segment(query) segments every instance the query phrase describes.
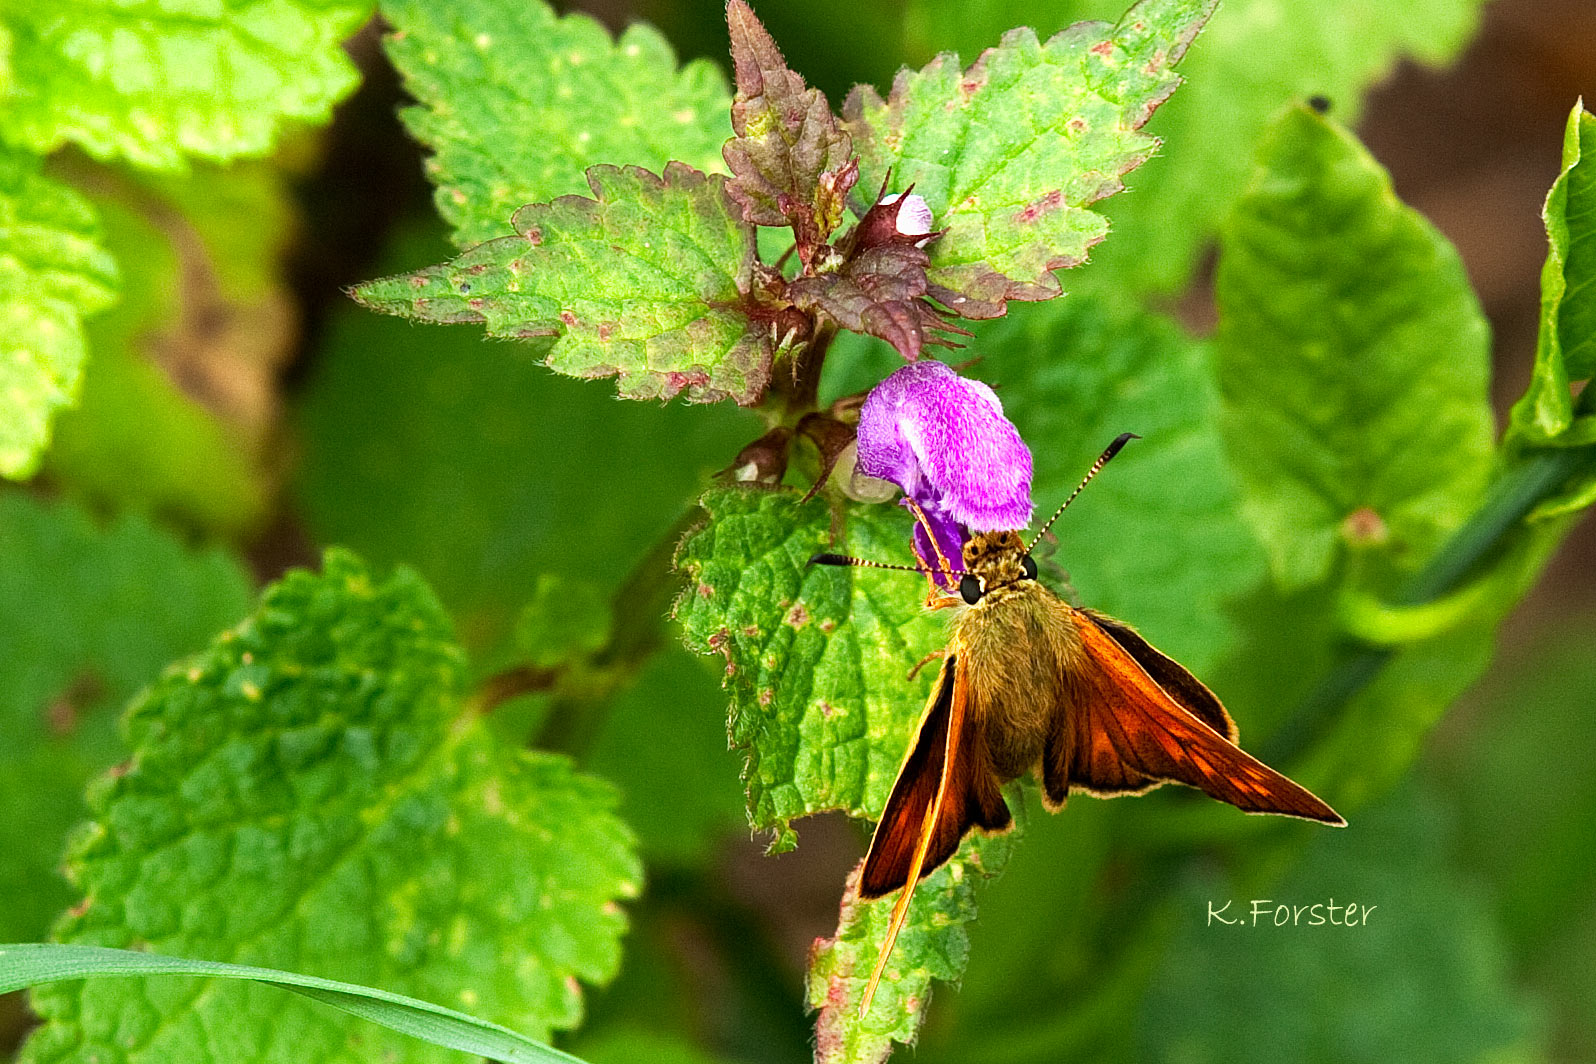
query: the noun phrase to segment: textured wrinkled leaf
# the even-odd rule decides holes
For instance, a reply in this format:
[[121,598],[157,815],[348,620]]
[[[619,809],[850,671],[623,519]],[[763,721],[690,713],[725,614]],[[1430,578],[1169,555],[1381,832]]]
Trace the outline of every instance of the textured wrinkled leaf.
[[94,354],[86,370],[80,404],[61,417],[45,468],[66,490],[102,507],[156,513],[190,526],[233,536],[257,527],[266,510],[271,485],[266,467],[276,465],[277,376],[299,341],[296,314],[280,266],[293,229],[287,189],[275,168],[263,163],[240,163],[226,169],[195,167],[187,175],[99,175],[93,201],[104,220],[107,246],[120,261],[139,265],[125,276],[120,303],[88,324],[87,335]]
[[[322,573],[293,572],[265,592],[257,611],[199,655],[174,667],[132,706],[125,723],[133,760],[90,788],[91,825],[73,846],[68,868],[86,899],[56,929],[59,940],[272,967],[369,985],[453,1006],[540,1038],[580,1018],[579,978],[596,983],[614,974],[624,917],[614,902],[636,892],[640,872],[629,833],[610,811],[616,797],[608,785],[575,772],[564,758],[500,745],[480,719],[462,715],[463,657],[431,592],[408,570],[379,579],[349,554],[333,551]],[[250,984],[188,981],[143,987],[107,982],[40,989],[33,1002],[46,1023],[27,1043],[21,1059],[33,1064],[90,1054],[103,1061],[291,1061],[444,1060],[452,1057]]]
[[1181,80],[1171,71],[1214,7],[1208,0],[1144,0],[1114,25],[1081,23],[1041,43],[1030,29],[1013,30],[966,71],[947,53],[917,72],[900,72],[886,101],[868,86],[854,90],[843,111],[861,161],[860,189],[877,190],[890,169],[895,187],[912,183],[932,208],[936,227],[947,230],[932,246],[931,293],[951,310],[972,318],[1002,315],[1007,299],[1040,300],[1061,294],[1052,271],[1084,262],[1089,248],[1105,236],[1108,222],[1089,207],[1122,188],[1121,177],[1153,154],[1157,140],[1139,130]]
[[116,264],[100,242],[99,224],[92,209],[76,192],[40,175],[38,158],[0,146],[0,336],[0,477],[23,478],[32,474],[47,443],[53,414],[76,401],[85,355],[82,319],[112,303],[119,283]]
[[944,621],[922,609],[926,578],[914,574],[806,565],[815,552],[832,551],[883,561],[911,564],[909,516],[897,506],[851,504],[840,513],[840,533],[833,539],[833,512],[824,498],[801,504],[799,493],[785,490],[715,489],[704,495],[705,524],[682,541],[676,563],[688,581],[676,608],[690,650],[724,655],[727,688],[732,696],[729,732],[733,745],[747,751],[744,771],[750,824],[775,832],[775,848],[788,849],[796,840],[790,820],[832,808],[868,817],[879,815],[922,712],[935,672],[925,668],[911,682],[907,672],[946,641]]
[[[849,504],[840,514],[840,530],[834,542],[832,507],[822,498],[803,504],[797,491],[715,488],[703,498],[708,522],[682,542],[676,562],[688,580],[676,609],[691,650],[722,655],[732,702],[729,730],[733,744],[744,750],[749,823],[775,832],[774,849],[789,848],[797,840],[790,819],[833,808],[872,818],[879,814],[920,719],[934,674],[928,667],[910,681],[907,673],[946,638],[943,619],[922,609],[926,583],[916,574],[806,565],[816,551],[834,550],[877,560],[909,561],[909,517],[898,506]],[[974,917],[973,874],[1000,870],[1013,836],[968,840],[959,855],[920,886],[876,1002],[864,1021],[857,1016],[859,1002],[884,935],[893,901],[858,903],[850,885],[836,936],[815,945],[808,980],[809,1003],[818,1010],[817,1061],[883,1060],[893,1041],[910,1041],[923,1019],[931,979],[957,979],[968,955],[965,926]]]
[[1363,559],[1410,569],[1421,563],[1477,503],[1489,472],[1493,427],[1488,400],[1489,330],[1455,251],[1423,218],[1395,200],[1388,176],[1350,134],[1303,106],[1285,113],[1262,149],[1255,179],[1224,227],[1217,280],[1219,365],[1227,441],[1246,488],[1244,511],[1268,550],[1275,579],[1286,588],[1321,582],[1350,547]]
[[1543,214],[1550,246],[1541,279],[1541,311],[1535,365],[1529,388],[1512,410],[1509,433],[1512,442],[1530,444],[1557,443],[1566,433],[1584,444],[1596,440],[1596,422],[1575,427],[1570,384],[1596,375],[1596,117],[1577,104],[1567,122],[1560,172],[1549,193]]
[[775,43],[744,0],[731,0],[726,8],[736,85],[731,117],[735,137],[726,143],[722,154],[733,175],[727,192],[744,207],[745,217],[755,224],[769,226],[791,225],[802,251],[824,240],[841,221],[845,201],[859,170],[851,165],[852,140],[838,122],[822,92],[805,86],[803,78],[788,67]]
[[[867,1016],[859,1016],[859,1006],[886,934],[896,896],[862,903],[855,892],[856,876],[850,878],[835,936],[815,942],[807,976],[807,1005],[817,1012],[815,1064],[863,1064],[887,1060],[893,1044],[914,1042],[930,999],[932,979],[956,982],[963,974],[969,954],[968,926],[976,917],[975,884],[980,878],[999,874],[1020,834],[1018,830],[997,837],[970,836],[956,855],[918,886],[907,918]],[[1017,789],[1010,789],[1011,805],[1021,810]]]
[[598,163],[637,164],[658,172],[673,158],[705,171],[722,168],[720,149],[730,132],[726,117],[731,98],[721,71],[706,59],[678,66],[669,45],[653,27],[634,23],[616,40],[597,22],[583,13],[559,17],[541,0],[505,4],[494,0],[459,0],[445,5],[419,0],[384,0],[380,9],[397,31],[386,39],[386,50],[420,105],[401,112],[407,128],[434,152],[427,164],[440,214],[453,226],[455,244],[464,247],[512,232],[509,219],[522,205],[588,192],[582,176],[587,167]]
[[249,578],[237,561],[217,551],[194,552],[140,518],[125,518],[102,529],[78,509],[9,490],[0,494],[0,623],[0,707],[0,810],[0,849],[7,857],[0,865],[0,940],[43,939],[53,918],[73,902],[72,894],[58,870],[70,827],[83,818],[82,793],[86,782],[124,756],[113,722],[122,705],[170,660],[200,648],[214,633],[243,615],[249,604]]
[[[467,648],[488,668],[499,664],[520,610],[546,573],[595,582],[610,594],[695,500],[707,478],[761,430],[757,418],[730,404],[701,407],[616,402],[607,389],[553,374],[522,352],[482,342],[471,330],[419,329],[399,319],[376,316],[350,304],[334,315],[302,389],[296,419],[302,456],[296,493],[307,527],[319,542],[348,544],[375,563],[417,566],[451,611]],[[427,261],[448,245],[440,236],[409,234],[383,262],[392,270]]]
[[217,161],[267,152],[288,120],[325,122],[334,104],[357,85],[359,75],[340,46],[368,15],[371,4],[357,0],[218,0],[201,6],[179,0],[157,0],[133,6],[108,0],[86,0],[66,6],[41,0],[9,5],[5,18],[11,33],[11,87],[0,114],[0,131],[7,140],[45,153],[70,140],[98,158],[121,158],[145,168],[178,168],[188,155]]
[[724,180],[673,162],[660,177],[638,167],[596,166],[587,173],[594,198],[567,196],[517,211],[514,222],[519,235],[491,240],[446,263],[406,275],[368,282],[355,288],[354,297],[371,309],[425,321],[486,324],[489,336],[538,340],[551,369],[584,378],[616,376],[622,397],[667,399],[685,391],[689,400],[755,402],[768,381],[773,350],[769,330],[752,323],[749,314],[754,261],[754,232],[725,193]]

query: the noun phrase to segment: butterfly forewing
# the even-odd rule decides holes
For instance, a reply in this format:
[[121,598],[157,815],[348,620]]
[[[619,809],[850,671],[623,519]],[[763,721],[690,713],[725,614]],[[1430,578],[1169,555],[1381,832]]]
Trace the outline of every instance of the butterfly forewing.
[[[1082,654],[1061,687],[1061,704],[1043,754],[1043,785],[1050,804],[1062,804],[1070,790],[1083,790],[1101,796],[1139,793],[1166,780],[1184,783],[1248,812],[1283,814],[1334,824],[1345,823],[1333,809],[1304,788],[1241,750],[1202,719],[1218,707],[1217,700],[1197,714],[1186,709],[1094,617],[1078,613]],[[1190,675],[1137,638],[1136,642],[1159,661],[1173,667],[1191,683],[1202,686]]]
[[[907,885],[917,847],[927,829],[932,833],[917,879],[933,871],[952,856],[971,826],[999,832],[1010,826],[1012,819],[985,751],[985,736],[965,727],[968,691],[956,656],[950,655],[944,662],[911,751],[900,770],[866,858],[859,889],[861,897],[872,900]],[[940,786],[946,789],[935,825],[926,822]]]

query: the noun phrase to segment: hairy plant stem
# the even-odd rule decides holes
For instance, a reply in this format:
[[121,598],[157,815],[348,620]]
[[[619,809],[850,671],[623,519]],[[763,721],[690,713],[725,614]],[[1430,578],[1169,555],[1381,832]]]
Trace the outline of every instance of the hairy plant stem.
[[521,664],[490,676],[480,685],[473,700],[478,711],[487,714],[506,701],[524,694],[553,692],[555,701],[532,743],[540,748],[561,750],[580,757],[603,729],[611,696],[632,681],[663,643],[667,617],[680,583],[671,565],[678,542],[702,517],[695,499],[627,575],[610,600],[616,625],[606,646],[583,658],[547,669]]
[[[1391,599],[1393,606],[1420,606],[1458,590],[1491,560],[1500,556],[1524,530],[1523,519],[1540,503],[1549,498],[1581,470],[1596,467],[1596,448],[1550,448],[1532,452],[1508,468],[1492,487],[1480,508],[1457,530],[1425,567],[1408,580]],[[1265,760],[1289,761],[1311,747],[1329,725],[1338,710],[1367,687],[1399,650],[1395,647],[1360,644],[1350,649],[1263,747]],[[1576,417],[1589,413],[1596,407],[1596,388],[1586,388],[1575,404]]]
[[794,424],[806,414],[817,409],[819,385],[827,353],[838,332],[838,324],[823,315],[819,315],[811,338],[794,360],[791,387],[786,393],[783,414],[783,423]]

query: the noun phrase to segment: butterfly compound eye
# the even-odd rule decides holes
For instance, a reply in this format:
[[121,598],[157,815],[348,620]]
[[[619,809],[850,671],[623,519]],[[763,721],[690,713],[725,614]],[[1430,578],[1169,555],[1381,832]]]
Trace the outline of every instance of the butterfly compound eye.
[[983,594],[983,590],[979,578],[972,574],[966,574],[960,579],[959,589],[961,596],[967,604],[974,605],[979,601]]
[[1037,578],[1038,568],[1036,563],[1030,555],[1026,554],[1022,558],[1021,562],[1024,575],[1026,579],[1034,580]]

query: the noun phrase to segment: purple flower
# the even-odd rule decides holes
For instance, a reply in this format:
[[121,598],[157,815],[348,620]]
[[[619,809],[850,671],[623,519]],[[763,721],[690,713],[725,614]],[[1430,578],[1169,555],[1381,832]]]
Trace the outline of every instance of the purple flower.
[[[953,568],[962,568],[962,545],[971,532],[1025,528],[1031,517],[1032,456],[1014,426],[1004,417],[1000,400],[988,385],[960,377],[953,369],[936,361],[922,360],[902,367],[879,384],[863,402],[858,429],[858,472],[895,483],[905,492],[904,504],[915,503],[927,514],[937,546]],[[937,555],[927,531],[917,524],[914,543],[917,555],[928,568],[938,568]],[[953,582],[939,577],[939,582],[950,587]]]

